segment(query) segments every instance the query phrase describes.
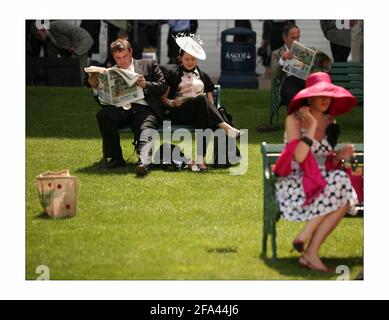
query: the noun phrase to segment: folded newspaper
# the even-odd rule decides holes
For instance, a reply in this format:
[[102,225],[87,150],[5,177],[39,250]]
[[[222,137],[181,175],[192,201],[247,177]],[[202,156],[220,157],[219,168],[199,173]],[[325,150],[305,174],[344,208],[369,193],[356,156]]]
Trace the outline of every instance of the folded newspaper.
[[324,71],[328,72],[332,61],[331,60],[328,55],[321,51],[318,51],[312,48],[310,48],[300,43],[301,42],[294,41],[292,45],[291,50],[293,57],[292,59],[286,61],[283,70],[284,71],[304,80],[305,80],[310,73],[318,71]]
[[180,92],[180,95],[178,95],[178,99],[179,98],[184,102],[185,102],[194,98],[201,95],[205,96],[206,94],[207,93],[200,92],[196,93],[192,92],[187,92],[183,91],[185,92]]
[[99,73],[98,96],[100,102],[120,107],[124,107],[133,102],[135,102],[144,98],[143,89],[135,84],[138,78],[138,74],[134,73],[118,68],[119,67],[106,68],[94,66],[91,66],[84,69],[88,74]]

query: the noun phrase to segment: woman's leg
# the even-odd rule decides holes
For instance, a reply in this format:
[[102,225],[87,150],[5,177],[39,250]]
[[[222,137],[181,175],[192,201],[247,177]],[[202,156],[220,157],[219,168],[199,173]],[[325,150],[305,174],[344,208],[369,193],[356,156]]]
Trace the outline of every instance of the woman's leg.
[[314,269],[323,270],[327,269],[321,260],[319,256],[319,251],[321,246],[324,241],[328,236],[335,228],[348,211],[349,209],[349,205],[348,202],[345,206],[335,211],[324,217],[321,222],[316,228],[314,232],[311,240],[307,249],[303,255],[302,259],[309,263]]
[[304,244],[308,243],[308,242],[317,228],[326,217],[327,216],[321,216],[316,218],[315,218],[307,222],[304,228],[294,240],[294,242],[303,242]]
[[233,127],[226,122],[222,122],[216,125],[218,126],[218,127],[223,129],[225,131],[226,135],[232,138],[237,138],[235,137],[239,136],[240,132],[239,130]]
[[[197,129],[206,129],[208,124],[206,116],[203,114],[201,114],[202,109],[201,104],[197,99],[191,99],[184,103],[181,107],[172,109],[170,114],[170,118],[173,125],[193,125]],[[207,144],[201,133],[197,133],[196,136],[196,160],[195,162],[201,170],[206,170],[206,166],[204,162],[204,157],[206,152]]]

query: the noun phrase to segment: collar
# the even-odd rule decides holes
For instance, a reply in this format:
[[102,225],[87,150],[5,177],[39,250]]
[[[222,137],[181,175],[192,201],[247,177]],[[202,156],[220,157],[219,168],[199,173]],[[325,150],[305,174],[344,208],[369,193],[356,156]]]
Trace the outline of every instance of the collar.
[[[135,68],[135,63],[134,63],[135,61],[133,57],[132,60],[128,68],[124,69],[124,70],[135,72],[134,70]],[[117,64],[113,67],[119,68]]]
[[196,65],[193,69],[190,69],[192,70],[187,69],[182,65],[181,64],[182,71],[188,73],[193,73],[197,75],[198,74],[197,67]]

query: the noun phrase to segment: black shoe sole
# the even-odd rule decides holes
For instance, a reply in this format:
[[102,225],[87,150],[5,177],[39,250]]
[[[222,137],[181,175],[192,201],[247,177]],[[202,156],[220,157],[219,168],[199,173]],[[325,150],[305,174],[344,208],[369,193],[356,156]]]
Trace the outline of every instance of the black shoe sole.
[[136,176],[139,177],[145,177],[148,173],[147,169],[142,165],[138,165],[135,170]]

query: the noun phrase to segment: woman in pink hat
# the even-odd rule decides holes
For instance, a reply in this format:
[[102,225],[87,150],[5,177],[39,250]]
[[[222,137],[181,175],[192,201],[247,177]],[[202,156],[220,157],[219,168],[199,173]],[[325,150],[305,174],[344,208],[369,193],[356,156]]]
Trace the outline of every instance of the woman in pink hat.
[[356,98],[347,90],[333,84],[327,73],[318,72],[310,75],[306,80],[306,88],[297,93],[288,106],[288,113],[285,126],[285,133],[286,147],[276,164],[274,171],[278,177],[275,186],[276,197],[280,207],[281,215],[284,219],[292,221],[307,221],[306,225],[293,241],[293,247],[302,254],[299,260],[300,264],[311,269],[325,272],[329,271],[320,258],[319,253],[320,246],[337,225],[347,212],[354,213],[357,196],[346,173],[340,169],[341,159],[348,160],[354,155],[354,145],[346,145],[335,153],[334,149],[340,129],[333,117],[350,111],[356,104]]

